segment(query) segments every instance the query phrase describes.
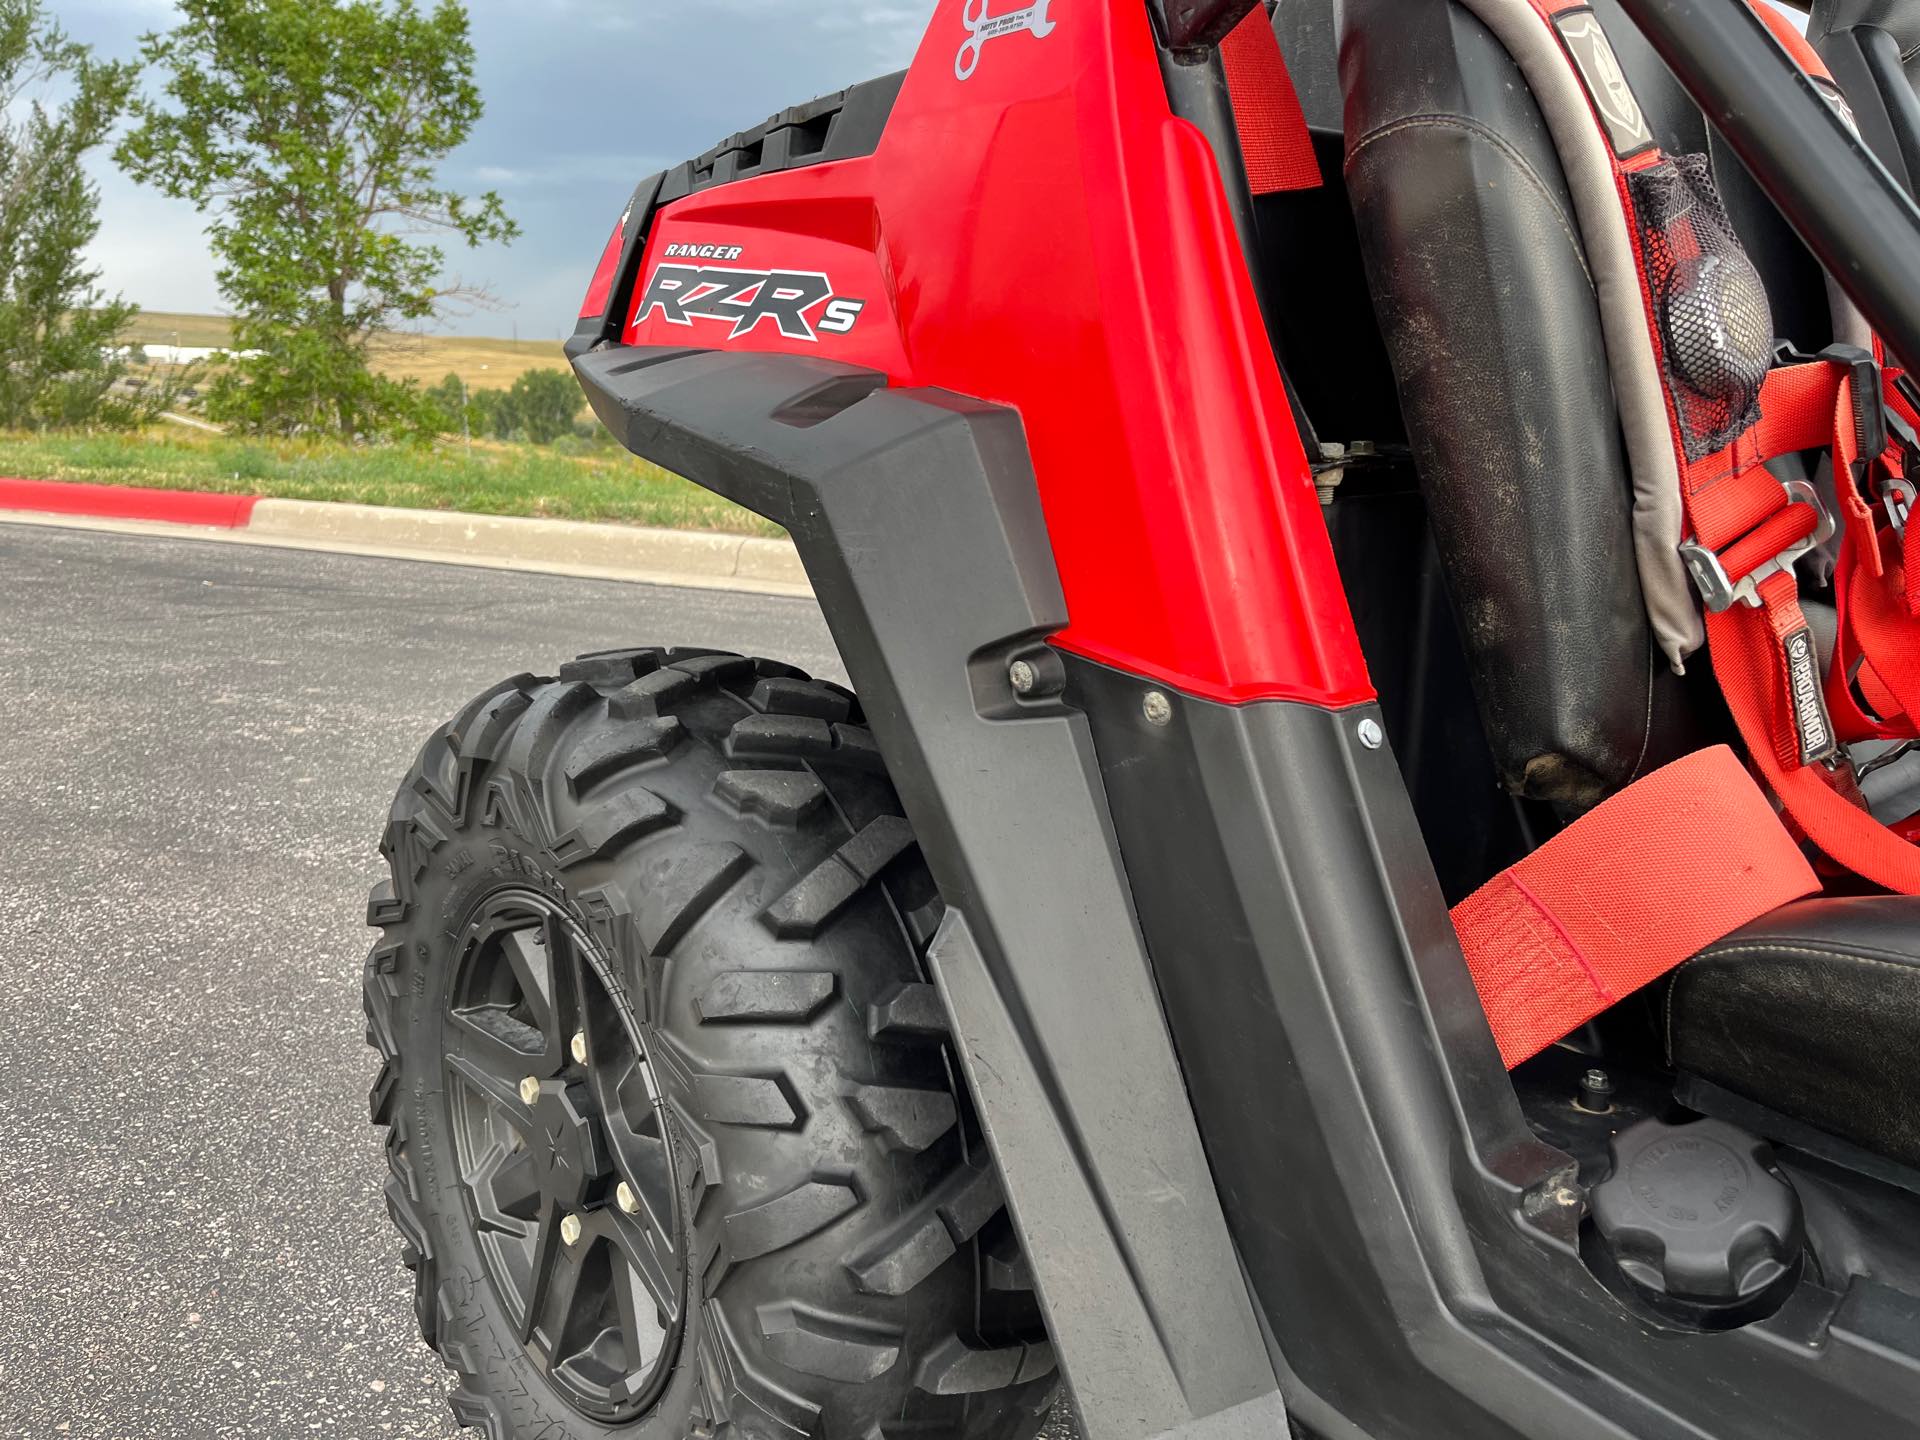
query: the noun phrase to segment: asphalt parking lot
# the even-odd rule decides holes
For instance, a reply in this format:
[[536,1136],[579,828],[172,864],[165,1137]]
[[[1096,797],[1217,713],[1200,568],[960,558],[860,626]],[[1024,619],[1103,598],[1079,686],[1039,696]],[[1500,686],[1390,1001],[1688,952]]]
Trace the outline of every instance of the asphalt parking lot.
[[396,1242],[378,1198],[383,1165],[364,1105],[374,1059],[362,1042],[359,991],[365,893],[380,870],[375,845],[391,789],[423,736],[485,683],[589,650],[661,639],[763,652],[839,677],[827,630],[811,602],[0,524],[0,1010],[6,1030],[0,1053],[0,1436],[132,1440],[320,1435],[333,1440],[452,1437],[444,1372],[415,1334]]

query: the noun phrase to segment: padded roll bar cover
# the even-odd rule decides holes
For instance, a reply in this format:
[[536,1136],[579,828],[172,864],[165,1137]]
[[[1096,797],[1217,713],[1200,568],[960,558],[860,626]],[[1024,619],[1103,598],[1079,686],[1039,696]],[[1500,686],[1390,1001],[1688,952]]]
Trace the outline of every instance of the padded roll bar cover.
[[1282,0],[1272,14],[1275,30],[1309,128],[1336,133],[1342,128],[1343,102],[1339,80],[1337,56],[1338,42],[1333,5],[1330,0]]
[[1920,81],[1920,0],[1815,0],[1809,15],[1808,36],[1817,48],[1827,34],[1862,27],[1884,30],[1894,39],[1910,76]]
[[1849,102],[1863,141],[1912,194],[1920,183],[1920,101],[1914,90],[1920,79],[1920,0],[1816,0],[1809,17],[1808,35]]
[[1176,51],[1206,48],[1218,45],[1262,0],[1149,0],[1161,38],[1168,48]]
[[1477,700],[1503,782],[1518,794],[1584,808],[1679,751],[1673,678],[1654,650],[1638,579],[1631,516],[1631,490],[1595,292],[1556,151],[1537,106],[1504,47],[1452,0],[1343,0],[1340,17],[1348,186],[1382,331],[1393,363],[1414,453],[1473,672]]

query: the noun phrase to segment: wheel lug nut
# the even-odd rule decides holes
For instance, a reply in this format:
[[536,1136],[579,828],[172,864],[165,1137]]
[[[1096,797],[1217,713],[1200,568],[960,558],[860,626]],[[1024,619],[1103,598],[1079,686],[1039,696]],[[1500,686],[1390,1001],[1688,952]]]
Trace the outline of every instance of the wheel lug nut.
[[570,1052],[575,1062],[582,1064],[586,1064],[588,1056],[586,1035],[583,1031],[573,1034],[570,1045]]
[[627,1182],[621,1180],[616,1187],[616,1202],[620,1210],[628,1214],[637,1213],[639,1206],[636,1194]]
[[530,1106],[537,1102],[540,1092],[540,1081],[534,1077],[525,1077],[519,1083],[518,1091],[522,1102]]
[[577,1244],[581,1238],[583,1229],[580,1219],[576,1215],[568,1214],[560,1221],[560,1234],[562,1239],[567,1246],[571,1247]]

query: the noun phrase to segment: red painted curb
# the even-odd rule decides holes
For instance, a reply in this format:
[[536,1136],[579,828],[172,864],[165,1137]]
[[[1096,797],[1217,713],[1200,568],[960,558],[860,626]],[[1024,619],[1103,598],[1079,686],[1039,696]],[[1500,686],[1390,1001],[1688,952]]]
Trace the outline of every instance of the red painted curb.
[[245,528],[260,497],[102,485],[0,478],[0,509],[162,522],[227,529]]

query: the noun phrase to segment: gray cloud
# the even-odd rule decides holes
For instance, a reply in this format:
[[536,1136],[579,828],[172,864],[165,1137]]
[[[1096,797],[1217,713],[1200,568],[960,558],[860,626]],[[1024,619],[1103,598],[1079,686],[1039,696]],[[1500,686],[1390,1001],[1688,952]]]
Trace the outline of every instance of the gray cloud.
[[[606,231],[639,178],[704,151],[720,139],[788,106],[907,65],[925,28],[934,0],[917,3],[804,3],[794,0],[555,0],[470,0],[479,79],[488,109],[473,137],[445,166],[447,180],[468,189],[499,189],[525,233],[514,245],[449,255],[449,270],[492,285],[507,308],[457,319],[450,328],[463,333],[548,337],[567,331]],[[150,309],[212,311],[220,307],[199,219],[189,208],[133,186],[102,157],[92,166],[103,188],[103,232],[91,253],[107,285]],[[166,26],[173,11],[170,0],[58,0],[60,20],[73,34],[112,56],[131,56],[142,32]]]

